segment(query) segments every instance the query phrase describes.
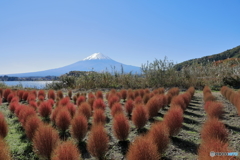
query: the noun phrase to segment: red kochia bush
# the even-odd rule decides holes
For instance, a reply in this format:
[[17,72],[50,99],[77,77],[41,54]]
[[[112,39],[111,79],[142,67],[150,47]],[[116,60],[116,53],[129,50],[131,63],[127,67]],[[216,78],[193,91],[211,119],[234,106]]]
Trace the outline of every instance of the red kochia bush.
[[132,99],[128,99],[125,104],[125,109],[129,116],[130,114],[131,116],[132,111],[134,107],[134,101]]
[[64,96],[62,91],[60,90],[58,90],[57,93],[57,97],[60,99],[62,99]]
[[0,137],[0,159],[3,160],[11,160],[10,150],[8,145],[5,140]]
[[100,98],[103,99],[103,95],[102,91],[97,91],[96,94],[96,98]]
[[19,120],[24,128],[26,121],[29,116],[35,116],[36,114],[36,112],[32,107],[26,106],[22,109],[21,110],[19,113],[19,117],[18,115]]
[[130,146],[127,155],[127,159],[130,160],[159,160],[160,158],[160,156],[157,150],[157,147],[155,143],[150,139],[146,137],[141,136],[137,138],[136,138],[132,144]]
[[113,104],[120,101],[119,97],[115,94],[114,95],[110,95],[108,99],[108,103],[110,108],[112,108]]
[[52,107],[50,103],[47,101],[43,102],[42,102],[39,107],[38,109],[39,113],[41,116],[46,118],[49,117],[52,111]]
[[76,110],[76,108],[73,103],[68,103],[66,106],[68,110],[71,115],[72,118],[75,114]]
[[220,118],[222,116],[223,112],[223,104],[220,102],[213,101],[209,101],[205,103],[204,108],[210,118]]
[[55,100],[55,96],[56,98],[54,90],[49,90],[48,93],[48,99],[50,99]]
[[161,95],[156,95],[151,98],[150,99],[147,103],[146,105],[147,111],[148,109],[149,118],[154,118],[152,117],[157,116],[158,112],[162,107],[163,109],[164,104],[163,100],[163,96]]
[[62,107],[61,111],[60,109],[58,113],[57,112],[56,120],[56,124],[58,128],[64,132],[67,130],[70,125],[71,121],[71,116],[68,110],[66,109],[68,108]]
[[39,96],[43,96],[45,99],[46,95],[44,90],[39,90],[38,94],[38,98]]
[[27,101],[28,97],[28,93],[29,95],[28,91],[24,91],[23,96],[22,97],[23,101]]
[[100,125],[94,125],[91,130],[90,134],[87,141],[87,149],[91,155],[98,158],[98,159],[102,159],[107,151],[108,150],[108,146],[109,138],[106,131],[105,132],[104,126],[99,124]]
[[158,151],[159,153],[163,153],[167,148],[168,145],[170,141],[169,136],[169,132],[168,128],[165,123],[160,122],[156,122],[158,123],[153,124],[149,131],[147,135],[148,137],[148,138],[152,139],[153,142],[157,145]]
[[70,129],[72,137],[73,137],[79,141],[77,142],[81,142],[86,135],[86,134],[88,130],[88,123],[86,117],[80,114],[77,115],[76,114],[71,122],[71,129]]
[[77,103],[76,101],[77,106],[80,106],[81,104],[82,103],[86,101],[86,100],[85,96],[79,96],[77,99]]
[[95,109],[93,115],[93,124],[95,125],[100,123],[104,125],[106,122],[106,117],[104,111],[101,109]]
[[0,95],[0,105],[2,105],[2,97]]
[[13,102],[9,104],[9,110],[13,113],[14,113],[17,106],[20,105],[19,102]]
[[168,127],[169,131],[169,135],[172,136],[173,136],[179,133],[180,130],[182,126],[183,120],[183,112],[180,106],[176,107],[173,107],[170,109],[169,110],[164,116],[163,124],[164,122]]
[[3,114],[0,112],[0,139],[3,138],[5,138],[7,136],[8,130],[8,126]]
[[64,106],[66,106],[69,102],[70,104],[70,98],[68,97],[64,97],[66,98],[63,98],[59,101],[59,105]]
[[29,116],[26,121],[24,128],[27,136],[30,141],[32,140],[36,131],[41,124],[42,126],[42,122],[41,120],[38,116],[34,115],[36,116]]
[[207,142],[212,139],[219,139],[220,141],[227,142],[228,140],[228,133],[227,129],[226,129],[224,124],[222,122],[215,118],[211,118],[206,121],[202,127],[201,133],[201,137],[204,142]]
[[116,114],[114,117],[113,126],[114,134],[118,140],[123,141],[125,141],[127,138],[129,133],[129,129],[130,129],[128,120],[123,113],[118,113],[120,114]]
[[3,92],[4,92],[2,88],[0,88],[0,98],[4,97],[3,96]]
[[116,103],[114,103],[111,109],[111,114],[113,118],[117,113],[122,113],[123,111],[122,105],[118,102]]
[[127,97],[127,90],[123,89],[121,91],[120,89],[121,98],[125,101]]
[[17,102],[19,102],[19,97],[18,96],[14,96],[11,101],[10,103]]
[[51,120],[54,122],[52,123],[56,123],[56,117],[58,113],[62,108],[61,106],[55,108],[54,109],[51,115]]
[[93,103],[93,107],[94,111],[96,109],[101,109],[105,110],[106,105],[105,104],[103,100],[104,99],[99,98],[97,99],[95,99]]
[[58,146],[59,142],[59,137],[58,133],[55,129],[48,125],[40,125],[35,134],[33,139],[33,143],[34,151],[40,156],[47,159],[50,159],[52,153],[54,149]]
[[89,103],[88,102],[85,102],[81,103],[81,104],[78,109],[78,113],[80,113],[84,115],[84,117],[85,115],[88,120],[91,116],[92,114],[92,112],[91,107]]
[[15,95],[14,93],[10,93],[7,97],[7,101],[9,104]]
[[3,97],[6,101],[8,96],[12,91],[11,90],[11,89],[8,88],[4,90],[3,95]]
[[67,142],[62,142],[62,144],[61,144],[54,150],[53,155],[51,159],[52,160],[81,160],[81,156],[79,151],[77,147],[74,143],[70,141],[65,141]]
[[147,122],[148,118],[148,114],[145,108],[143,108],[145,107],[141,105],[137,105],[133,110],[132,117],[133,124],[139,129],[144,127]]

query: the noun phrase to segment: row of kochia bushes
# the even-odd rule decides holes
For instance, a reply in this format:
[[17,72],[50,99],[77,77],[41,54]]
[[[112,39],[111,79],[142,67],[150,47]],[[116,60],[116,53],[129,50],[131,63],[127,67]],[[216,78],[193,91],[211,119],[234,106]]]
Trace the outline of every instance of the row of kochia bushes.
[[[25,132],[28,139],[32,144],[35,152],[39,157],[47,159],[62,159],[74,160],[81,159],[80,152],[76,145],[81,143],[87,135],[88,129],[88,123],[93,124],[87,138],[87,149],[90,154],[99,159],[103,159],[109,147],[109,137],[104,127],[106,120],[106,104],[104,101],[104,96],[102,92],[98,90],[94,95],[93,93],[85,94],[77,94],[73,96],[71,91],[68,92],[68,96],[64,96],[61,91],[56,92],[50,89],[46,95],[45,90],[35,91],[36,90],[27,91],[21,90],[13,91],[9,89],[0,89],[0,97],[1,101],[8,102],[9,109],[18,119]],[[170,110],[163,116],[163,121],[154,123],[146,135],[137,137],[130,146],[127,155],[127,159],[159,159],[166,149],[169,142],[169,137],[176,135],[182,126],[183,118],[183,113],[193,97],[195,90],[191,86],[185,93],[179,94],[179,88],[172,88],[165,94],[164,88],[159,88],[152,91],[148,89],[130,90],[121,90],[118,92],[114,89],[106,94],[107,105],[110,109],[113,119],[112,123],[114,136],[120,141],[127,141],[130,130],[129,118],[131,118],[132,122],[138,130],[142,130],[148,121],[158,115],[158,111],[168,105],[170,105]],[[0,159],[11,159],[9,149],[4,139],[6,137],[8,129],[3,115],[1,113],[0,118],[0,151]],[[124,107],[120,102],[121,99],[125,102]]]
[[232,89],[226,86],[223,86],[221,89],[221,94],[227,99],[236,107],[238,114],[239,116],[240,114],[240,93],[239,91],[235,91]]
[[199,160],[216,159],[235,159],[234,157],[226,156],[220,156],[210,157],[210,152],[230,152],[234,151],[232,150],[228,147],[228,131],[225,127],[224,123],[219,120],[222,118],[224,112],[223,111],[224,107],[222,103],[222,102],[217,101],[216,97],[212,94],[211,89],[207,86],[205,86],[203,90],[204,109],[207,114],[207,119],[205,123],[203,125],[201,131],[201,142],[200,146],[198,150],[198,156]]

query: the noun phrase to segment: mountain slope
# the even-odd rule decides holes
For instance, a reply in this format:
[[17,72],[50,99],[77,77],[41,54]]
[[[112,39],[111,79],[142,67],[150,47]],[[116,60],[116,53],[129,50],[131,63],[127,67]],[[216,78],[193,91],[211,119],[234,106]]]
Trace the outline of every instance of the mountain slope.
[[237,47],[227,50],[221,53],[208,56],[207,56],[200,58],[193,59],[186,61],[183,62],[176,65],[175,64],[175,68],[178,70],[181,70],[183,68],[191,65],[195,63],[199,64],[202,63],[204,65],[210,62],[219,61],[224,60],[230,58],[240,58],[240,46],[237,46]]
[[139,67],[128,65],[123,64],[113,60],[110,58],[100,53],[94,53],[94,54],[84,59],[73,64],[58,68],[54,69],[47,70],[43,71],[26,73],[16,74],[10,74],[7,76],[21,77],[44,76],[59,76],[63,74],[67,73],[71,71],[93,71],[100,72],[107,71],[112,72],[114,68],[115,70],[116,71],[121,72],[122,67],[125,74],[130,72],[134,73],[138,72],[139,74],[141,70],[140,67]]

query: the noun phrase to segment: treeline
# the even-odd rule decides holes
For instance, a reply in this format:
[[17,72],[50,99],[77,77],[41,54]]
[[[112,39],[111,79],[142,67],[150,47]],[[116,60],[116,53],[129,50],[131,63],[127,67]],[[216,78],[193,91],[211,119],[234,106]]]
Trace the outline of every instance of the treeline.
[[4,76],[0,76],[0,81],[43,81],[54,80],[58,80],[58,77],[54,76],[37,77],[12,77],[5,75]]

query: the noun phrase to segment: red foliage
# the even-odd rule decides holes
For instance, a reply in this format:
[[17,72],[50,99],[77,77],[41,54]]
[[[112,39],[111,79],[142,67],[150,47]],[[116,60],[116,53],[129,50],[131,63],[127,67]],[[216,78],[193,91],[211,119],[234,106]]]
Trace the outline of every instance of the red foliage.
[[64,141],[66,142],[63,142],[54,150],[53,155],[51,159],[52,160],[81,160],[81,156],[79,151],[77,147],[73,142],[69,141]]
[[39,96],[38,97],[39,102],[40,101],[44,101],[46,99],[41,95]]
[[139,96],[140,96],[139,90],[134,90],[133,94],[134,92],[134,99]]
[[76,108],[73,103],[68,103],[66,106],[68,110],[71,115],[72,119],[74,117],[76,110]]
[[64,96],[62,91],[60,90],[58,90],[57,93],[57,97],[60,99],[62,99]]
[[181,108],[182,107],[174,107],[170,108],[168,112],[164,115],[164,118],[163,123],[165,123],[168,127],[169,131],[169,135],[172,136],[177,135],[179,132],[182,126],[183,120],[183,112]]
[[55,107],[51,115],[51,120],[54,121],[52,122],[56,124],[56,118],[58,113],[62,108],[60,105],[59,107]]
[[0,95],[0,105],[2,105],[2,97]]
[[103,99],[103,95],[102,91],[97,91],[95,94],[97,99],[98,98]]
[[49,159],[50,159],[52,153],[54,149],[58,146],[59,142],[59,137],[58,133],[55,129],[48,125],[40,125],[37,130],[35,134],[33,139],[33,143],[34,151],[39,155],[44,158]]
[[65,106],[69,103],[70,103],[70,98],[68,97],[64,97],[66,98],[63,98],[60,100],[58,105]]
[[88,119],[91,117],[92,113],[91,107],[89,103],[88,102],[85,102],[81,103],[81,104],[78,109],[78,113],[81,113],[82,114]]
[[106,122],[106,117],[103,110],[101,109],[95,109],[93,115],[93,124],[95,125],[100,123],[104,125]]
[[27,100],[29,104],[32,100],[33,101],[35,102],[36,100],[36,96],[35,95],[31,93],[30,95],[29,93]]
[[89,137],[87,141],[87,149],[91,155],[100,159],[103,158],[108,149],[108,146],[109,138],[106,131],[105,132],[104,126],[100,125],[94,125],[91,130]]
[[84,138],[85,137],[88,130],[88,123],[86,117],[80,114],[77,115],[76,114],[71,122],[71,129],[70,129],[72,137],[73,137],[79,141],[77,142],[81,142]]
[[213,93],[207,92],[204,94],[204,99],[203,97],[204,101],[204,102],[211,101],[215,101],[216,99],[216,97],[211,94]]
[[180,95],[173,97],[173,99],[171,101],[171,105],[178,105],[182,108],[183,112],[186,108],[186,105],[184,101],[184,100],[181,95]]
[[208,119],[204,124],[201,131],[201,137],[204,142],[206,142],[212,139],[219,139],[220,141],[227,142],[228,140],[228,133],[227,129],[226,129],[224,124],[222,122],[215,118],[210,118],[212,119]]
[[209,101],[205,103],[204,108],[210,118],[220,118],[222,116],[223,112],[223,104],[220,102],[213,101]]
[[158,123],[153,124],[149,131],[147,135],[148,137],[148,138],[152,139],[152,140],[157,146],[159,154],[160,153],[164,153],[164,152],[167,148],[168,145],[170,141],[169,136],[169,132],[168,128],[165,123],[160,122],[156,122]]
[[9,104],[15,95],[13,92],[11,93],[7,96],[7,101]]
[[139,93],[141,97],[142,99],[145,93],[144,89],[139,89]]
[[53,108],[55,102],[54,101],[53,99],[48,99],[47,102],[50,103],[50,104]]
[[44,90],[39,90],[38,94],[38,98],[39,96],[43,96],[45,99],[46,95]]
[[48,99],[50,99],[55,100],[55,96],[56,98],[54,90],[49,90],[48,93]]
[[52,107],[50,103],[47,101],[43,102],[42,102],[39,107],[38,109],[39,113],[41,116],[46,118],[50,116],[52,111]]
[[133,109],[132,118],[133,124],[139,129],[144,127],[147,122],[148,118],[148,114],[146,110],[143,105],[138,105]]
[[82,103],[86,101],[86,100],[85,96],[79,96],[77,99],[77,103],[76,101],[77,106],[80,106],[81,104]]
[[100,109],[105,110],[106,105],[105,104],[103,100],[104,99],[97,98],[99,99],[95,99],[93,103],[93,109],[95,110],[96,109]]
[[143,97],[143,103],[145,104],[149,101],[150,97],[150,94],[149,93],[145,93]]
[[6,141],[0,137],[0,152],[1,150],[0,155],[0,159],[3,160],[11,160],[10,150],[8,145]]
[[37,116],[36,115],[34,116],[29,116],[26,121],[24,128],[27,136],[30,141],[32,141],[33,138],[36,130],[37,130],[40,125],[42,125],[42,123],[41,119]]
[[116,103],[114,103],[111,109],[111,114],[113,118],[117,113],[122,113],[123,111],[122,105],[118,102]]
[[153,118],[153,117],[158,115],[158,111],[162,108],[164,107],[163,95],[156,95],[151,98],[150,99],[147,103],[146,105],[147,111],[148,109],[149,118]]
[[143,102],[142,97],[140,96],[136,97],[135,97],[134,101],[135,105],[140,104],[144,103]]
[[24,91],[22,98],[23,101],[27,101],[29,93],[28,91]]
[[134,100],[135,96],[134,98],[134,94],[132,90],[130,88],[127,93],[127,99],[130,99]]
[[19,114],[21,110],[25,107],[27,106],[23,105],[19,104],[20,105],[15,105],[15,109],[14,112],[17,117],[18,117]]
[[116,94],[114,95],[109,96],[108,101],[109,107],[112,108],[114,103],[121,101],[120,100],[119,98]]
[[24,108],[23,107],[19,113],[18,118],[24,128],[27,118],[30,116],[36,116],[36,112],[32,107],[26,106]]
[[191,100],[195,92],[195,88],[194,87],[190,87],[187,91],[189,94],[190,92],[191,98]]
[[121,98],[125,101],[127,97],[127,90],[123,89],[121,91],[120,89]]
[[3,93],[4,91],[1,87],[0,90],[0,97],[1,99],[3,97]]
[[62,107],[57,114],[56,119],[56,125],[58,128],[64,132],[69,128],[71,121],[71,116],[68,110],[66,109],[68,108]]
[[117,114],[114,116],[113,127],[114,134],[117,139],[121,141],[125,141],[127,139],[129,132],[130,127],[129,124],[128,120],[123,113],[118,113],[120,114]]
[[191,94],[188,92],[186,92],[180,95],[184,101],[185,105],[185,108],[188,106],[191,100]]
[[136,138],[132,144],[130,146],[127,155],[127,159],[130,160],[159,160],[160,158],[160,156],[158,152],[156,144],[150,139],[146,137],[141,136],[137,138]]
[[129,116],[130,114],[131,116],[132,111],[134,107],[134,101],[132,99],[128,99],[125,104],[125,109]]
[[5,138],[7,136],[8,130],[8,126],[3,114],[0,112],[0,140],[2,136],[2,138]]
[[8,88],[4,90],[3,95],[3,97],[6,101],[8,96],[12,91],[12,90]]
[[11,101],[10,103],[17,102],[19,102],[19,97],[18,96],[14,96]]
[[14,113],[16,108],[19,104],[19,102],[13,102],[9,104],[9,110],[13,113]]
[[71,100],[72,98],[72,90],[68,90],[68,96]]

